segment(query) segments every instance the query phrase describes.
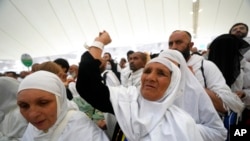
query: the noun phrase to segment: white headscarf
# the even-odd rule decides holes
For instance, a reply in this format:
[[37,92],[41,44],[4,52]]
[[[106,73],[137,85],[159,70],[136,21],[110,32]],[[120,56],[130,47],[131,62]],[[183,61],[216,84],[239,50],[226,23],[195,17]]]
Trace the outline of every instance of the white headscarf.
[[[179,96],[183,94],[183,89],[180,89],[181,73],[178,67],[174,64],[165,58],[158,57],[151,60],[146,64],[149,64],[155,62],[160,63],[169,68],[172,73],[171,76],[171,81],[164,95],[160,100],[156,101],[151,101],[144,99],[136,87],[130,87],[127,89],[123,88],[124,90],[120,88],[109,87],[110,91],[110,96],[113,107],[118,121],[121,128],[125,134],[128,139],[132,141],[145,140],[169,140],[173,141],[182,140],[192,140],[197,139],[202,140],[202,139],[193,119],[186,113],[182,110],[173,105],[173,103]],[[193,123],[188,125],[191,132],[192,131],[191,135],[196,137],[190,137],[188,128],[186,127],[187,123]]]
[[194,119],[199,127],[199,129],[205,141],[206,140],[225,140],[226,134],[227,132],[210,99],[203,87],[188,67],[186,62],[183,56],[179,51],[175,50],[172,50],[168,49],[170,50],[165,50],[159,54],[159,57],[163,57],[167,59],[169,59],[176,62],[180,64],[180,68],[182,75],[182,80],[185,80],[185,86],[184,95],[178,99],[175,103],[177,106],[183,109],[189,113]]
[[180,65],[180,68],[182,76],[181,81],[182,79],[182,84],[185,85],[184,97],[181,98],[176,101],[176,105],[182,108],[187,108],[183,103],[188,101],[183,99],[186,99],[184,98],[187,94],[190,98],[189,94],[191,93],[197,95],[202,94],[206,95],[206,93],[203,87],[202,86],[188,67],[186,62],[183,56],[180,52],[176,50],[172,50],[168,49],[163,51],[159,54],[159,57],[162,57],[174,61]]
[[[169,69],[172,73],[171,78],[171,82],[164,95],[160,100],[157,101],[161,102],[164,101],[166,98],[167,97],[173,96],[174,98],[172,99],[177,99],[175,98],[183,94],[183,88],[178,87],[182,84],[181,82],[181,74],[179,68],[171,62],[170,61],[165,59],[165,58],[158,57],[158,58],[153,59],[148,62],[147,64],[154,63],[154,62],[162,64]],[[170,102],[171,105],[174,102]],[[178,86],[177,88],[179,89],[176,89],[176,87],[177,85]],[[174,93],[176,94],[171,94]]]
[[73,107],[69,107],[68,105],[70,105],[68,100],[67,99],[66,94],[66,90],[64,85],[58,76],[50,72],[46,71],[38,71],[29,75],[21,82],[18,91],[18,95],[22,90],[29,89],[37,89],[46,91],[51,93],[55,95],[56,96],[57,106],[57,119],[55,123],[52,127],[50,127],[47,133],[45,133],[42,131],[34,127],[35,131],[36,131],[34,137],[38,139],[38,138],[42,138],[49,135],[51,136],[53,133],[53,132],[59,125],[65,117],[67,113],[69,110],[73,110]]
[[180,82],[181,75],[179,70],[174,64],[167,60],[163,58],[156,58],[151,60],[146,64],[149,64],[155,62],[160,63],[169,68],[172,73],[171,76],[171,82],[169,86],[161,99],[157,101],[150,101],[146,99],[143,98],[141,94],[139,95],[138,99],[138,103],[137,107],[138,113],[135,113],[135,114],[131,120],[132,120],[133,126],[132,130],[138,130],[142,136],[146,135],[149,131],[153,130],[154,127],[158,125],[161,120],[165,115],[167,110],[173,103],[178,96],[182,94],[182,90],[181,92],[180,89],[178,89]]

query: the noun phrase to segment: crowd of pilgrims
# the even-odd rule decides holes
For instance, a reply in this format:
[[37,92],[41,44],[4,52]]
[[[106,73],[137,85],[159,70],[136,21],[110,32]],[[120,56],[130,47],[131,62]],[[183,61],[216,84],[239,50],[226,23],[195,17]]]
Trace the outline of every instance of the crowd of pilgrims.
[[[248,26],[243,23],[235,23],[228,32],[218,36],[209,44],[206,51],[200,53],[194,46],[191,34],[184,30],[176,30],[171,33],[168,39],[168,47],[156,54],[148,54],[144,52],[130,50],[125,54],[127,58],[121,58],[119,64],[114,60],[111,53],[105,51],[105,46],[112,42],[112,39],[107,31],[102,31],[94,40],[92,45],[86,46],[87,51],[83,52],[78,64],[70,65],[66,59],[61,58],[51,61],[33,64],[30,72],[25,71],[21,72],[19,78],[15,72],[6,72],[0,79],[0,89],[1,93],[0,104],[0,141],[67,141],[71,140],[102,141],[186,141],[230,141],[230,125],[239,125],[250,126],[250,44],[244,40],[248,33]],[[228,124],[227,120],[230,115],[234,115],[234,120]]]

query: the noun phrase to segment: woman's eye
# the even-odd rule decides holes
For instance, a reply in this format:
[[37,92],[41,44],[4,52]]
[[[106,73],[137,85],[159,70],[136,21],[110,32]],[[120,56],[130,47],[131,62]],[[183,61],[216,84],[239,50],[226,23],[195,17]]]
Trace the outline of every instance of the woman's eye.
[[39,104],[42,106],[44,106],[48,104],[50,102],[46,100],[41,100],[43,101],[39,101]]
[[25,103],[21,103],[19,104],[18,104],[21,109],[28,109],[29,107],[29,105]]
[[163,71],[164,70],[159,70],[157,73],[159,76],[170,77],[170,73],[169,75],[168,73]]
[[145,69],[143,72],[143,73],[148,74],[152,71],[149,69]]
[[167,78],[167,75],[163,72],[158,72],[157,74],[160,76],[166,76]]
[[165,74],[161,71],[157,73],[159,74],[157,75],[161,75],[165,76]]

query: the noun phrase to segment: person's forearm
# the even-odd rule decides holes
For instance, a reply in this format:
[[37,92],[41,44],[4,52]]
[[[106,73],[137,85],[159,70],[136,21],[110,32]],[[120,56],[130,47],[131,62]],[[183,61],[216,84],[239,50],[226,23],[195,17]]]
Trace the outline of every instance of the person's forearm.
[[97,59],[101,59],[102,50],[98,48],[94,47],[90,47],[89,49],[89,53],[93,56],[93,58]]
[[98,60],[101,58],[102,51],[105,44],[106,45],[111,42],[111,40],[107,32],[106,33],[105,31],[100,33],[98,37],[96,38],[94,43],[88,49],[88,51],[83,54],[81,60],[79,67],[79,71],[78,76],[76,83],[76,86],[77,90],[82,98],[83,98],[94,107],[104,112],[114,113],[113,110],[111,103],[109,99],[109,90],[107,86],[106,86],[102,83],[102,79],[99,67],[102,63]]
[[100,64],[99,60],[95,60],[89,52],[85,52],[82,56],[81,63],[80,61],[79,68],[79,72],[78,77],[76,83],[76,88],[81,97],[84,99],[94,107],[100,110],[101,111],[106,112],[113,113],[112,105],[111,104],[109,98],[109,91],[107,87],[102,82],[102,78],[100,74],[99,66]]
[[211,99],[213,104],[215,108],[218,112],[223,114],[227,112],[228,111],[224,108],[223,103],[223,102],[220,97],[219,97],[213,92],[211,90],[205,89],[210,98]]
[[112,41],[109,35],[106,31],[102,31],[104,32],[100,32],[98,37],[96,37],[93,43],[89,48],[89,51],[92,56],[96,59],[101,59],[102,52],[104,48],[104,46],[108,44]]

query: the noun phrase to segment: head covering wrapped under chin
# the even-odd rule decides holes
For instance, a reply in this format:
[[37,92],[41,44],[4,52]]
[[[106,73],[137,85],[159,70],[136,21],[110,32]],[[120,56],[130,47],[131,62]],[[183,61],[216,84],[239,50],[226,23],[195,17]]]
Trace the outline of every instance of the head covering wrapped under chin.
[[[178,63],[180,71],[181,71],[181,74],[185,74],[187,70],[186,67],[187,66],[186,63],[185,59],[182,54],[178,51],[177,50],[173,50],[167,49],[169,50],[165,50],[160,53],[159,56],[160,57],[173,61],[177,63]],[[183,78],[183,75],[182,75],[179,89],[183,89],[181,90],[184,91],[185,85],[186,80],[184,76]]]
[[[160,99],[156,101],[152,101],[145,99],[141,93],[136,95],[137,89],[131,89],[135,87],[133,87],[128,91],[130,92],[125,94],[130,97],[123,96],[121,101],[113,99],[113,104],[119,106],[114,108],[114,110],[121,128],[125,128],[129,130],[124,130],[126,135],[130,137],[129,139],[133,140],[132,138],[137,139],[134,135],[138,133],[141,136],[145,136],[162,122],[166,123],[165,119],[171,120],[173,114],[170,114],[169,110],[175,107],[173,103],[179,96],[183,94],[183,90],[179,88],[181,77],[181,73],[178,67],[166,58],[160,57],[156,57],[148,62],[145,67],[146,68],[148,64],[153,63],[159,63],[163,65],[168,68],[171,72],[171,78],[170,83],[164,94]],[[111,92],[115,93],[118,95],[125,95],[122,91],[115,91],[111,90]],[[129,106],[126,104],[125,105],[126,101],[129,101]],[[129,111],[128,108],[128,107],[132,108]]]
[[179,79],[181,78],[181,73],[178,67],[170,61],[167,59],[163,57],[157,57],[153,59],[148,62],[147,64],[154,63],[154,62],[159,63],[163,65],[168,68],[171,72],[171,82],[165,93],[163,97],[159,100],[157,101],[159,102],[163,101],[169,94],[175,93],[175,96],[173,97],[177,97],[183,94],[183,89],[178,90],[175,88],[177,83],[179,86],[179,82],[181,84]]
[[64,117],[69,109],[68,106],[68,101],[66,95],[66,90],[64,85],[58,76],[50,72],[46,71],[38,71],[29,75],[21,82],[18,91],[17,95],[18,94],[22,91],[26,89],[37,89],[46,91],[51,93],[55,95],[56,96],[57,106],[57,120],[54,126],[60,122]]

